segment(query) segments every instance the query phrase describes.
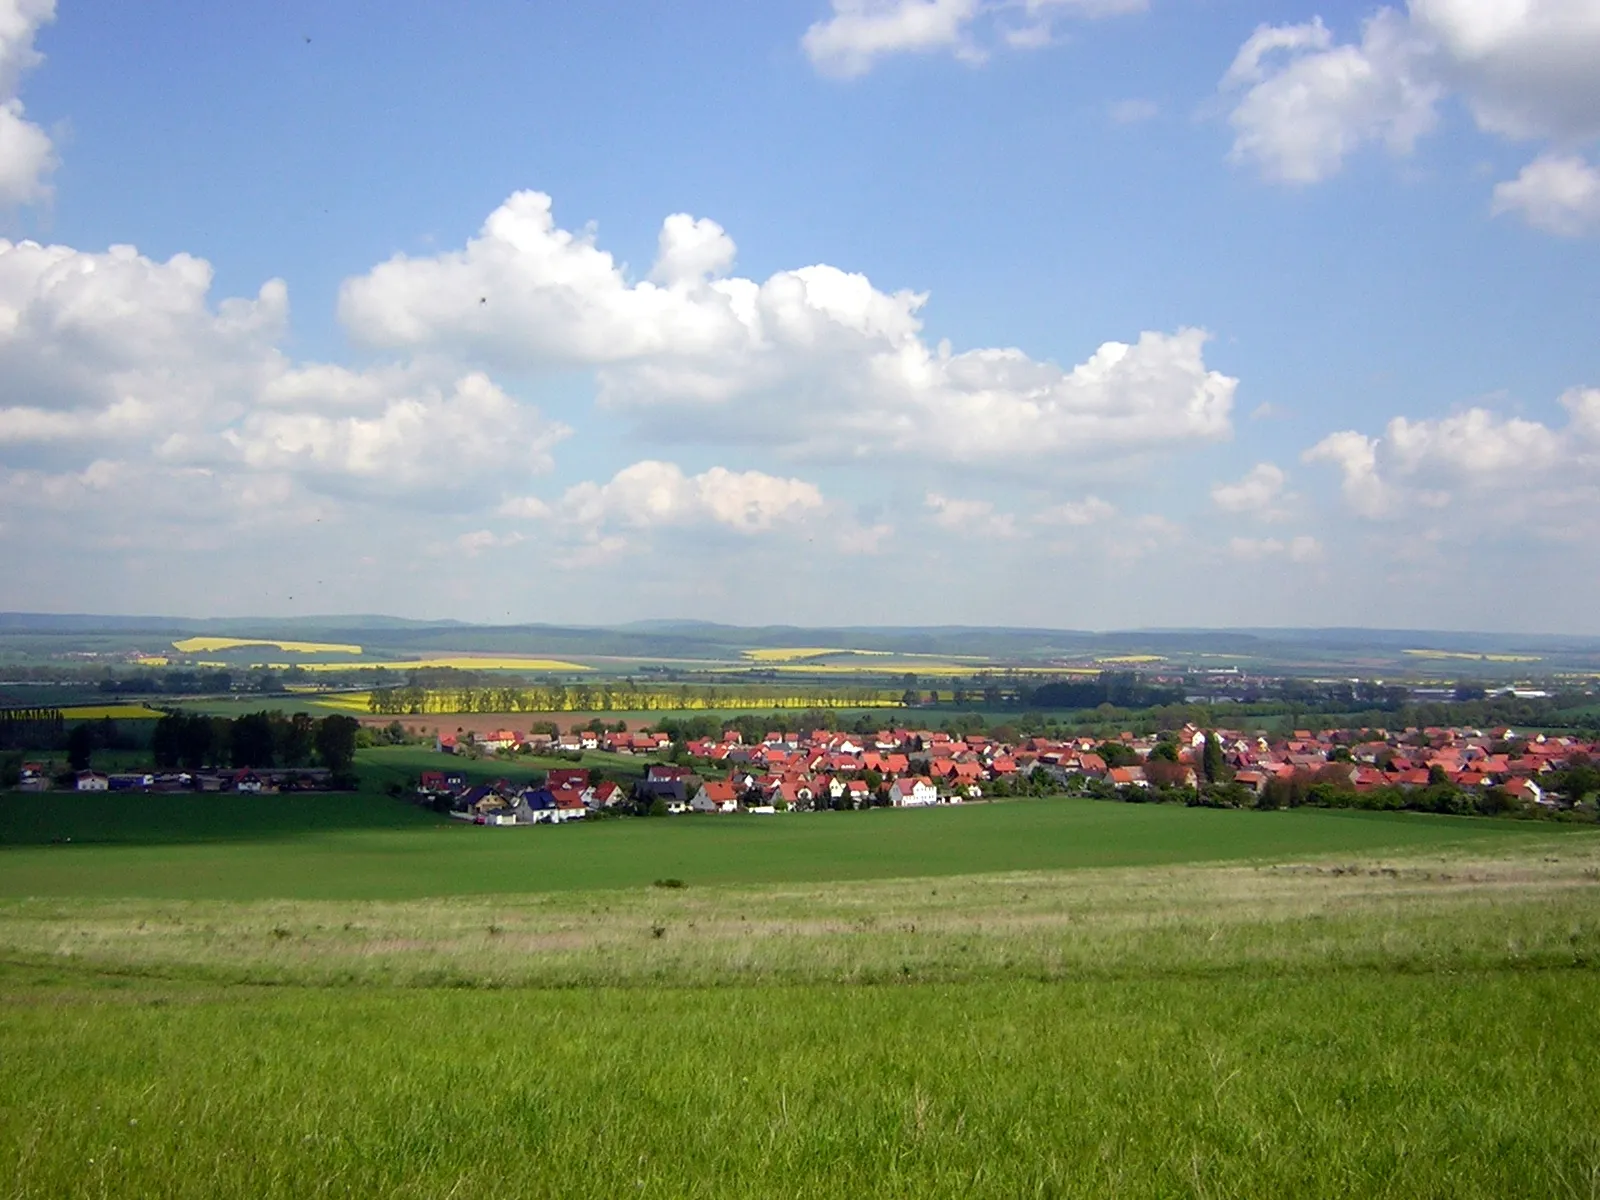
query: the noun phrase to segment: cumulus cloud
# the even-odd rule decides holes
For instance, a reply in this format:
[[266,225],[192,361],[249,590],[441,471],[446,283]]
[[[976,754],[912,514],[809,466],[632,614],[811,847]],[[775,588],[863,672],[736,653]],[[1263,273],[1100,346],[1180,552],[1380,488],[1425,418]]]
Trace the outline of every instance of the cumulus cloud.
[[248,466],[299,473],[335,491],[388,495],[427,492],[436,496],[468,491],[479,493],[497,478],[543,473],[552,468],[551,449],[568,432],[564,426],[547,422],[538,411],[517,403],[482,373],[471,373],[446,386],[420,381],[408,394],[388,395],[363,414],[257,409],[222,435]]
[[1302,455],[1304,462],[1329,464],[1339,469],[1344,500],[1353,511],[1368,518],[1402,516],[1427,508],[1441,509],[1463,500],[1492,500],[1505,516],[1515,508],[1558,506],[1594,496],[1593,474],[1600,461],[1600,389],[1581,388],[1568,391],[1558,401],[1568,414],[1567,424],[1560,428],[1475,407],[1447,417],[1421,420],[1394,417],[1380,438],[1346,430],[1329,435]]
[[824,502],[817,486],[803,480],[777,477],[757,471],[734,472],[719,466],[691,478],[675,464],[648,459],[620,470],[607,484],[583,483],[568,490],[560,504],[561,513],[582,524],[597,526],[604,524],[640,529],[713,523],[747,535],[762,532],[821,508]]
[[1243,561],[1256,562],[1277,558],[1285,558],[1294,563],[1307,563],[1319,560],[1323,553],[1321,545],[1315,537],[1308,535],[1299,535],[1289,539],[1234,537],[1228,543],[1229,554]]
[[1546,155],[1525,166],[1515,180],[1500,182],[1494,189],[1492,211],[1496,214],[1517,213],[1531,226],[1557,235],[1573,237],[1600,230],[1600,171],[1575,155]]
[[54,18],[54,0],[0,0],[0,205],[11,206],[37,202],[51,195],[48,179],[58,163],[51,140],[42,128],[26,119],[24,107],[18,95],[22,76],[43,60],[33,43],[37,30]]
[[1231,483],[1221,483],[1214,486],[1210,493],[1213,504],[1224,512],[1250,514],[1265,519],[1275,519],[1283,514],[1280,506],[1288,476],[1280,467],[1268,462],[1256,464],[1243,478]]
[[211,265],[183,253],[160,263],[122,245],[102,253],[0,240],[0,480],[20,511],[93,513],[108,531],[168,515],[202,530],[218,523],[319,520],[332,510],[320,498],[407,497],[433,505],[475,503],[484,490],[508,492],[551,465],[550,450],[569,431],[509,396],[482,373],[408,361],[358,370],[326,364],[296,364],[279,349],[288,324],[288,292],[280,280],[268,281],[253,298],[210,299]]
[[[1409,154],[1418,138],[1433,128],[1440,99],[1451,94],[1460,96],[1484,131],[1511,138],[1580,141],[1600,135],[1600,8],[1590,0],[1412,0],[1405,11],[1385,6],[1363,22],[1359,40],[1338,44],[1320,18],[1299,25],[1260,26],[1242,46],[1220,87],[1234,101],[1230,119],[1235,131],[1232,159],[1257,165],[1268,178],[1298,184],[1317,182],[1337,172],[1353,151],[1377,142],[1397,154]],[[1545,170],[1545,189],[1556,180]]]
[[1090,495],[1078,501],[1071,501],[1048,507],[1037,513],[1033,519],[1039,524],[1082,528],[1109,520],[1117,514],[1116,506],[1098,496]]
[[1437,74],[1461,93],[1482,129],[1516,138],[1585,139],[1600,136],[1600,74],[1594,67],[1600,60],[1600,7],[1588,0],[1410,0],[1410,25],[1437,50]]
[[[697,475],[688,475],[675,463],[647,459],[621,469],[607,482],[586,481],[570,487],[551,503],[534,496],[515,496],[501,503],[497,511],[502,517],[539,523],[543,537],[552,538],[561,566],[589,567],[636,549],[633,536],[660,530],[725,530],[746,537],[772,533],[793,534],[812,527],[817,518],[827,517],[848,553],[871,552],[888,527],[875,533],[863,530],[848,519],[838,518],[815,484],[801,479],[776,476],[755,470],[735,471],[717,465]],[[505,543],[481,541],[476,550]]]
[[463,250],[425,258],[396,257],[343,286],[339,311],[353,337],[376,348],[425,352],[522,369],[558,364],[597,366],[601,406],[631,415],[658,437],[758,443],[810,455],[867,457],[893,451],[945,462],[982,463],[1135,453],[1229,437],[1235,380],[1205,366],[1203,331],[1145,332],[1133,343],[1105,342],[1082,364],[1067,370],[1008,347],[955,352],[946,342],[931,347],[921,334],[925,293],[880,291],[864,276],[821,264],[779,272],[762,281],[717,275],[733,262],[734,244],[716,224],[680,214],[667,218],[654,278],[633,283],[593,238],[558,228],[547,195],[524,191],[502,205]]
[[926,494],[924,502],[934,521],[941,528],[967,536],[1008,539],[1018,535],[1014,515],[997,513],[993,502],[984,500],[966,500],[948,497],[931,491]]
[[802,48],[819,72],[844,78],[865,75],[882,58],[897,54],[947,51],[968,62],[984,62],[995,44],[1022,50],[1049,44],[1053,40],[1053,21],[1062,14],[1091,19],[1143,11],[1147,0],[831,0],[831,16],[810,26],[801,40]]
[[1231,160],[1256,163],[1267,177],[1289,183],[1314,183],[1337,172],[1348,155],[1367,143],[1380,142],[1396,153],[1409,153],[1418,137],[1432,128],[1441,88],[1421,73],[1420,46],[1401,16],[1386,8],[1364,22],[1360,44],[1336,45],[1320,18],[1298,26],[1260,26],[1243,45],[1220,85],[1225,93],[1241,93],[1229,118],[1235,132]]
[[[833,0],[833,16],[812,25],[802,38],[802,47],[814,65],[826,73],[847,77],[865,74],[881,55],[961,48],[967,27],[979,12],[979,0]],[[966,53],[973,56],[977,51],[968,48]]]

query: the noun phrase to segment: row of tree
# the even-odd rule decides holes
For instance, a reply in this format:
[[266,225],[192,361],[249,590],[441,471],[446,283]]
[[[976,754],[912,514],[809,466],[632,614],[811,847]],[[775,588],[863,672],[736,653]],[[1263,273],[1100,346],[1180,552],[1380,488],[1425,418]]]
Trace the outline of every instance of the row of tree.
[[621,681],[617,684],[469,687],[443,689],[412,687],[375,688],[368,694],[367,711],[376,715],[417,715],[466,713],[633,712],[663,712],[724,709],[846,709],[891,706],[901,703],[901,693],[865,688],[833,688],[823,692],[778,692],[707,686],[650,687]]
[[353,762],[360,725],[356,719],[339,713],[318,719],[304,713],[287,714],[274,710],[246,714],[233,718],[179,712],[169,713],[156,722],[150,749],[158,767],[173,769],[306,767],[318,764],[337,774],[348,773]]

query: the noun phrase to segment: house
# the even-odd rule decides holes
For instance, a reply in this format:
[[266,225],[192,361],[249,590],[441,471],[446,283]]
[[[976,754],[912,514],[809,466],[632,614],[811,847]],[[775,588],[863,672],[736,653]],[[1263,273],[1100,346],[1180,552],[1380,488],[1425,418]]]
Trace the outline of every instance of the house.
[[624,802],[627,798],[625,791],[616,783],[612,781],[603,781],[591,790],[589,800],[591,807],[598,808],[612,808]]
[[77,773],[75,786],[77,791],[109,791],[109,778],[91,770],[85,770]]
[[1543,805],[1551,802],[1546,800],[1543,789],[1531,779],[1523,777],[1509,779],[1503,786],[1509,795],[1518,800]]
[[588,811],[585,801],[585,789],[566,788],[554,792],[555,806],[553,818],[556,822],[584,819]]
[[552,768],[547,773],[545,783],[551,790],[573,787],[586,787],[589,779],[589,771],[584,768]]
[[1109,781],[1115,786],[1125,786],[1148,787],[1149,783],[1143,767],[1138,766],[1111,768],[1108,774]]
[[709,813],[731,813],[738,811],[738,793],[733,783],[725,780],[705,781],[690,802],[691,811]]
[[260,776],[253,771],[246,769],[235,773],[231,780],[232,790],[241,793],[260,794],[263,790],[263,782]]
[[553,823],[556,819],[557,803],[555,794],[547,787],[524,789],[518,796],[515,808],[517,822],[526,824]]
[[895,780],[889,787],[889,796],[891,805],[897,807],[915,807],[935,805],[938,801],[937,789],[931,781],[925,777],[904,777]]
[[437,771],[423,771],[420,777],[417,791],[433,793],[442,793],[448,790],[445,773]]

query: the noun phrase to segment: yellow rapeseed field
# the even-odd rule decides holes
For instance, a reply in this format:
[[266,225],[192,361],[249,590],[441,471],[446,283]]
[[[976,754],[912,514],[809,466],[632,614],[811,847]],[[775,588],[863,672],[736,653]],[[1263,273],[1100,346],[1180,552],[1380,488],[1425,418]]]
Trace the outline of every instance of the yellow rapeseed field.
[[590,672],[592,667],[567,661],[534,657],[494,655],[452,655],[405,661],[324,662],[301,664],[301,669],[308,671],[337,671],[355,668],[370,669],[381,668],[396,671],[405,671],[429,668],[448,668],[462,670],[489,670],[563,672]]
[[744,656],[752,661],[764,663],[780,663],[838,655],[857,655],[878,656],[889,655],[888,651],[857,650],[837,648],[762,648],[743,651]]
[[262,646],[274,647],[287,653],[316,654],[341,654],[358,655],[363,652],[361,645],[292,641],[252,638],[211,637],[199,636],[172,642],[174,649],[187,654],[213,652],[247,647]]
[[105,718],[118,719],[157,719],[166,714],[141,704],[132,705],[95,705],[63,707],[61,711],[63,718],[70,721],[100,720]]
[[1164,661],[1163,656],[1148,654],[1131,654],[1125,655],[1099,657],[1095,661],[1102,664],[1143,664]]

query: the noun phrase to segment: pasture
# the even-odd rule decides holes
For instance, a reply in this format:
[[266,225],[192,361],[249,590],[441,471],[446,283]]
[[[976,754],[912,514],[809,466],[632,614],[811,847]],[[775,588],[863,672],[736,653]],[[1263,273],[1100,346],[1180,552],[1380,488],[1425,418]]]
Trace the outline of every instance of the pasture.
[[[1060,798],[934,809],[617,819],[549,827],[487,829],[436,816],[386,796],[364,794],[254,796],[203,794],[48,793],[8,796],[0,804],[0,896],[124,896],[253,900],[271,898],[364,899],[521,893],[638,886],[669,877],[700,884],[774,884],[1221,861],[1298,859],[1308,856],[1524,843],[1553,833],[1541,824],[1415,814],[1302,809],[1271,813],[1112,803]],[[1566,836],[1581,839],[1591,831],[1572,829]]]
[[[1050,799],[943,810],[612,821],[581,827],[492,830],[447,823],[383,797],[0,797],[0,1174],[9,1196],[401,1196],[1590,1196],[1600,1178],[1600,1040],[1592,1031],[1600,990],[1600,840],[1591,829],[1395,814],[1233,812]],[[181,799],[215,807],[118,812],[109,805]],[[98,844],[41,844],[69,821]]]

